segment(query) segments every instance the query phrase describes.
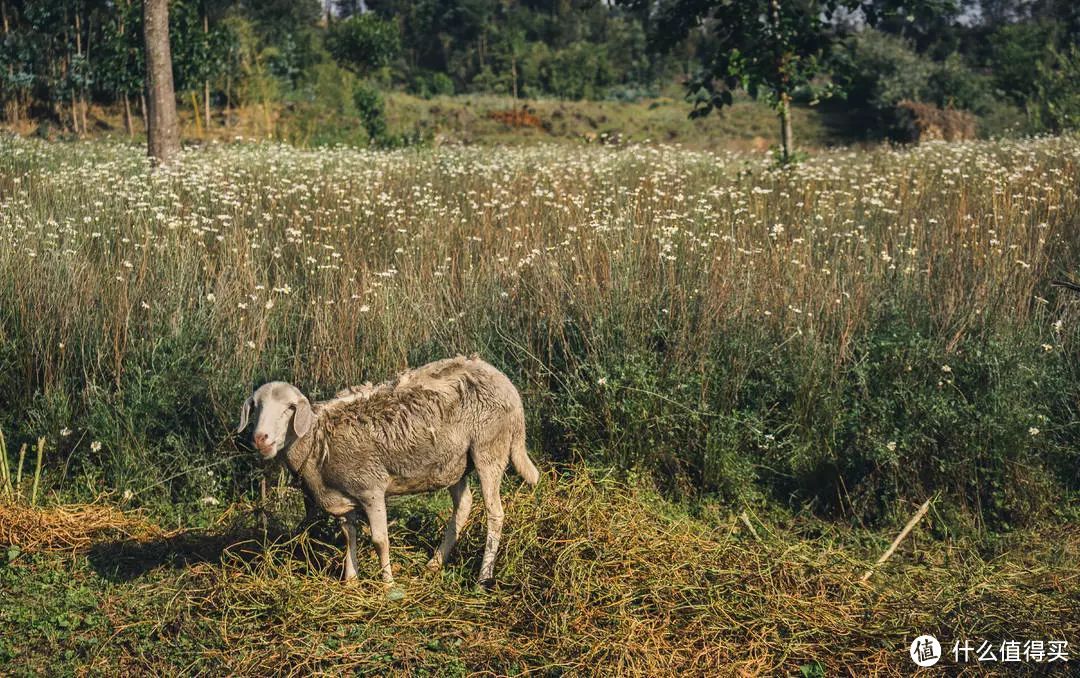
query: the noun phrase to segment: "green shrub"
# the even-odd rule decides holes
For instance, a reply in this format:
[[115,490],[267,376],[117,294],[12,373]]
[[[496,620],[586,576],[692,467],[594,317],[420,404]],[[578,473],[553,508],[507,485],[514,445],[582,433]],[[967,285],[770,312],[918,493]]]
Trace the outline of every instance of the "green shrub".
[[436,96],[452,96],[455,92],[455,87],[452,79],[443,72],[422,72],[411,78],[409,92],[424,98],[430,98]]
[[1039,21],[1024,21],[1004,24],[990,35],[987,63],[997,88],[1019,105],[1023,105],[1036,94],[1039,64],[1048,58],[1058,38],[1060,27],[1053,22]]
[[326,37],[327,48],[338,61],[362,74],[387,65],[396,57],[401,48],[399,32],[395,24],[369,12],[352,16],[344,20],[332,23]]
[[[959,54],[951,54],[942,61],[935,61],[918,53],[902,38],[868,29],[857,33],[835,57],[834,71],[836,83],[845,94],[845,106],[862,115],[879,134],[896,138],[907,136],[896,106],[904,100],[934,104],[939,107],[966,110],[980,115],[993,112],[997,116],[1003,115],[1001,97],[993,92],[993,79],[973,70]],[[1010,123],[997,121],[996,128],[1001,129]]]
[[353,99],[361,121],[368,133],[371,145],[379,145],[387,139],[387,123],[385,113],[385,104],[380,92],[372,86],[365,84],[360,84],[353,90]]
[[560,98],[574,100],[596,98],[598,93],[612,82],[613,76],[604,51],[586,43],[576,43],[555,52],[539,66],[539,77],[545,92]]
[[286,119],[283,134],[289,142],[305,146],[318,146],[340,144],[363,145],[367,139],[365,129],[358,121],[359,113],[354,102],[354,91],[358,85],[356,76],[332,62],[324,62],[308,70],[304,81],[291,96],[287,104],[291,114]]
[[796,507],[809,506],[826,515],[847,515],[865,524],[888,523],[902,501],[940,493],[939,508],[957,515],[956,523],[1000,529],[1032,523],[1053,512],[1062,487],[1076,487],[1080,428],[1077,424],[1075,368],[1061,351],[1046,351],[1032,335],[971,337],[948,349],[925,322],[885,314],[855,341],[851,358],[838,366],[809,349],[792,348],[781,361],[762,348],[762,338],[734,329],[693,369],[679,366],[662,352],[632,351],[581,363],[545,403],[544,447],[567,460],[578,459],[652,476],[664,491],[683,498],[714,494],[736,504],[768,496]]
[[1080,48],[1072,44],[1066,51],[1052,51],[1050,58],[1038,64],[1038,75],[1035,82],[1036,93],[1029,105],[1029,112],[1036,128],[1058,131],[1071,130],[1080,128]]

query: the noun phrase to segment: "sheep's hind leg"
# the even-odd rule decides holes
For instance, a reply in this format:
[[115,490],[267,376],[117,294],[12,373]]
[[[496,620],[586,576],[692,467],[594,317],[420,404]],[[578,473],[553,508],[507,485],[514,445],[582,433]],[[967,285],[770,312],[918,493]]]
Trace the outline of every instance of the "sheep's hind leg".
[[338,519],[341,525],[346,541],[346,550],[343,579],[347,582],[356,579],[358,567],[357,554],[356,523],[356,516],[354,512],[351,512],[342,516]]
[[489,584],[493,579],[494,563],[500,542],[504,516],[500,493],[500,487],[503,474],[503,468],[493,465],[480,466],[476,465],[479,477],[487,515],[487,532],[485,550],[480,571],[480,584]]
[[386,506],[384,496],[380,494],[362,502],[368,518],[372,541],[378,554],[382,579],[387,583],[393,583],[389,554],[389,545]]
[[453,502],[453,512],[447,523],[442,542],[427,565],[429,570],[436,571],[446,562],[468,520],[472,506],[472,493],[469,487],[467,477],[463,476],[456,484],[452,485],[449,489]]

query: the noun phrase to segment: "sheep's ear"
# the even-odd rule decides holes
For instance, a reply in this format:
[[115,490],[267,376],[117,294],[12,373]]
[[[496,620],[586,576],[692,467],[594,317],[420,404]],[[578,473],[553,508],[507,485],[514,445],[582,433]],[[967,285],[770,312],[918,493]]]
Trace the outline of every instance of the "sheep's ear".
[[247,428],[250,413],[253,403],[253,396],[249,396],[242,407],[240,418],[240,423],[237,429],[236,433],[241,433]]
[[311,427],[312,419],[313,415],[310,403],[306,397],[302,397],[294,404],[295,412],[292,421],[294,431],[297,437],[302,437],[308,433]]

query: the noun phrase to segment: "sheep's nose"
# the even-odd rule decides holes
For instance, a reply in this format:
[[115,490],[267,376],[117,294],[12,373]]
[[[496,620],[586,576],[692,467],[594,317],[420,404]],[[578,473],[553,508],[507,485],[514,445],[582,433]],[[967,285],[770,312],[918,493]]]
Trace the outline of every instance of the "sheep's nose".
[[268,434],[264,433],[256,433],[254,436],[254,442],[257,447],[266,447],[269,438]]

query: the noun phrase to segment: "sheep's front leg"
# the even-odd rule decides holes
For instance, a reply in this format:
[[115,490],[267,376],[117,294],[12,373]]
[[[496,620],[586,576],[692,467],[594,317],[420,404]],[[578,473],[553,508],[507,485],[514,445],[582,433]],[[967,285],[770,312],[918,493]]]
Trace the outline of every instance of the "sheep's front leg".
[[346,541],[346,550],[343,579],[347,582],[356,579],[358,567],[357,553],[355,513],[350,512],[338,518]]
[[295,533],[300,534],[308,531],[319,522],[321,508],[305,486],[301,486],[305,510],[305,514],[303,518],[296,528]]
[[378,554],[382,579],[387,583],[392,583],[393,579],[390,562],[387,517],[384,495],[380,494],[371,497],[362,503],[366,512],[371,533],[371,537]]
[[457,483],[449,488],[453,502],[453,512],[446,526],[442,543],[426,566],[431,570],[438,570],[448,558],[468,520],[472,505],[472,493],[469,487],[467,477],[463,476]]

